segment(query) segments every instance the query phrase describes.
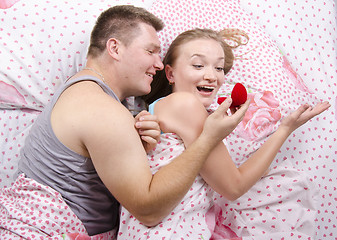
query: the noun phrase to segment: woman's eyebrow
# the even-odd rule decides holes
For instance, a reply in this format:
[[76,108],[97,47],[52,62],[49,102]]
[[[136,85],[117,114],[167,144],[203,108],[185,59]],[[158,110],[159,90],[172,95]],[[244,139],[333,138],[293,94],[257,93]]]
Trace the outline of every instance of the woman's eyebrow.
[[[202,58],[206,58],[207,57],[203,54],[195,53],[191,55],[191,58],[198,57]],[[224,57],[219,57],[218,60],[223,60],[226,58]]]

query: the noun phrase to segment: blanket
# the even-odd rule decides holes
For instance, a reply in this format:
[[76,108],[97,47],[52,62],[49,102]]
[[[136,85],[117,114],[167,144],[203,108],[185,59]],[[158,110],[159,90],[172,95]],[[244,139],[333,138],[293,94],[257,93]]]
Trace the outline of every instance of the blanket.
[[[279,239],[292,239],[296,237],[310,239],[315,236],[315,223],[317,196],[318,192],[317,187],[307,174],[294,168],[291,161],[284,161],[274,167],[245,194],[235,201],[230,201],[213,191],[202,178],[198,176],[189,191],[179,205],[156,227],[150,228],[143,225],[129,213],[126,209],[122,208],[121,215],[120,229],[118,235],[118,239],[174,239],[178,236],[182,239],[233,239],[239,236],[244,240]],[[184,145],[181,139],[175,134],[162,134],[157,147],[149,154],[150,166],[154,173],[184,151]]]
[[[141,223],[130,213],[126,209],[122,207],[120,217],[120,227],[118,235],[118,240],[138,239],[139,240],[144,239],[194,239],[198,240],[207,239],[241,239],[224,224],[216,220],[219,213],[213,206],[213,196],[214,192],[199,174],[187,193],[178,205],[174,209],[162,222],[155,226],[150,228],[145,226]],[[152,173],[156,172],[162,167],[166,165],[185,150],[184,144],[180,137],[172,133],[163,133],[157,146],[153,151],[148,154],[149,162]]]
[[0,189],[0,239],[4,240],[17,239],[53,239],[57,240],[70,239],[74,239],[75,236],[81,239],[114,239],[115,231],[100,234],[96,236],[89,237],[82,222],[77,217],[63,200],[61,195],[50,187],[40,184],[34,180],[25,177],[22,173],[14,183],[12,187]]
[[291,161],[284,161],[273,168],[245,194],[235,201],[229,201],[218,194],[214,195],[215,204],[221,208],[221,223],[230,227],[234,232],[245,240],[284,239],[314,239],[315,235],[315,220],[318,191],[317,187],[313,181],[308,178],[310,177],[292,166]]

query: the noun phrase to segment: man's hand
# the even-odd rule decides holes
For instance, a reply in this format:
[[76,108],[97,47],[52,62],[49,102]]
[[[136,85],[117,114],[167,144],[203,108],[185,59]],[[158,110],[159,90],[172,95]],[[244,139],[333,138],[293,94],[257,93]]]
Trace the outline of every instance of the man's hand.
[[160,136],[161,131],[159,125],[157,117],[144,110],[138,114],[135,118],[135,127],[137,130],[142,141],[144,148],[147,153],[152,150],[156,146]]

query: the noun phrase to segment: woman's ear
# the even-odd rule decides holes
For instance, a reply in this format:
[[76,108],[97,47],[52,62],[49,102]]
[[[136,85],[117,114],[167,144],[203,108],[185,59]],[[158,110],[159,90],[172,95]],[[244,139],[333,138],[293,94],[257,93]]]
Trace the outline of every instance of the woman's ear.
[[165,71],[166,77],[170,84],[173,84],[174,83],[174,79],[173,68],[169,65],[167,64],[165,67]]
[[120,55],[119,52],[120,54],[120,44],[121,44],[118,40],[114,38],[110,38],[110,40],[109,38],[106,44],[106,48],[109,55],[113,57],[113,58],[118,60]]

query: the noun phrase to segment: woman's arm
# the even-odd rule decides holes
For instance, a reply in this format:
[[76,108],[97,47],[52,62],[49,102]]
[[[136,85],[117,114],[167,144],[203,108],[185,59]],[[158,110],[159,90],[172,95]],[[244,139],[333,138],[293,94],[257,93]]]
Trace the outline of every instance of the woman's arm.
[[[215,130],[213,132],[217,131],[211,121],[205,120],[210,117],[202,103],[193,94],[186,92],[177,92],[172,94],[157,102],[155,106],[155,114],[158,118],[160,127],[163,132],[170,132],[175,133],[182,138],[182,139],[186,148],[187,147],[198,138],[201,133],[206,128]],[[222,142],[221,140],[226,137],[231,133],[242,120],[250,102],[247,101],[240,109],[230,116],[228,116],[227,111],[221,111],[225,113],[217,111],[211,114],[213,119],[222,119],[223,125],[221,129],[221,134],[217,134],[211,135],[209,141]],[[224,108],[225,105],[231,104],[231,99],[229,97],[219,108]],[[222,139],[218,138],[221,135]]]
[[[247,161],[238,168],[235,165],[225,145],[221,142],[215,147],[204,164],[200,173],[207,183],[216,191],[225,197],[230,200],[235,200],[246,192],[265,174],[284,142],[293,131],[315,116],[328,109],[330,105],[327,102],[318,104],[313,109],[308,105],[303,105],[290,115],[283,119],[282,123],[275,133],[271,135],[261,148],[254,153]],[[174,132],[183,139],[185,146],[188,146],[200,134],[204,122],[208,114],[202,105],[201,105],[186,93],[175,93],[157,103],[158,106],[154,110],[159,119],[161,127],[164,132]],[[248,102],[243,107],[248,109]],[[229,131],[228,135],[234,128]]]
[[312,118],[328,109],[330,105],[326,102],[318,104],[313,108],[308,105],[302,105],[294,112],[285,118],[283,120],[280,126],[258,150],[243,164],[238,168],[234,165],[226,148],[223,144],[219,144],[212,152],[202,169],[201,174],[207,183],[216,191],[225,197],[230,200],[235,200],[249,190],[266,172],[283,144],[292,132]]

